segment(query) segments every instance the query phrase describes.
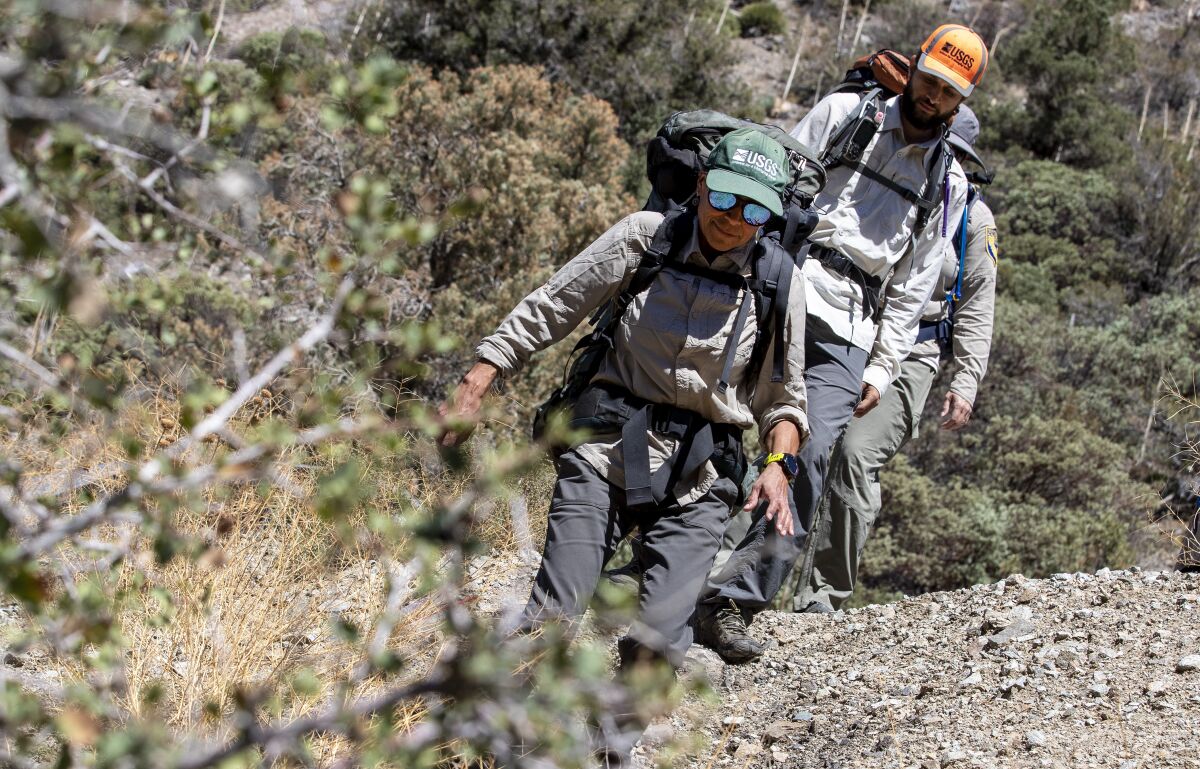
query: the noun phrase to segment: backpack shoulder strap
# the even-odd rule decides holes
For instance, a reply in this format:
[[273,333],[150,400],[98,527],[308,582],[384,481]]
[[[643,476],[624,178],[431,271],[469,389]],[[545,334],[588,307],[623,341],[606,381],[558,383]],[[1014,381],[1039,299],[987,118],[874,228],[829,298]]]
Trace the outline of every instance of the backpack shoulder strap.
[[792,278],[791,271],[797,266],[794,258],[773,236],[761,238],[756,248],[757,252],[753,267],[753,275],[750,286],[755,298],[758,326],[756,338],[749,365],[749,371],[755,374],[761,369],[770,342],[774,339],[771,382],[783,382],[786,359],[786,344],[785,333]]
[[[858,104],[835,126],[819,156],[820,161],[827,171],[845,162],[839,150],[846,137],[847,132],[851,130],[853,125],[857,120],[864,106],[870,101],[879,97],[884,91],[877,86],[864,89]],[[845,87],[831,92],[826,96],[845,91]]]
[[968,198],[962,214],[959,226],[958,236],[955,241],[955,248],[958,258],[958,265],[955,286],[952,294],[948,296],[951,318],[957,303],[961,300],[966,258],[970,212],[978,196],[976,188],[971,185],[968,189]]
[[636,269],[627,286],[613,300],[613,313],[610,321],[619,319],[635,297],[647,289],[662,268],[685,243],[691,233],[696,214],[694,206],[686,205],[669,211],[656,231],[650,244],[642,256]]
[[943,204],[943,237],[947,235],[949,195],[949,176],[953,158],[946,136],[948,131],[944,129],[942,138],[939,140],[938,149],[927,170],[925,188],[921,197],[924,203],[920,208],[914,230],[914,235],[922,233],[938,201],[939,193]]

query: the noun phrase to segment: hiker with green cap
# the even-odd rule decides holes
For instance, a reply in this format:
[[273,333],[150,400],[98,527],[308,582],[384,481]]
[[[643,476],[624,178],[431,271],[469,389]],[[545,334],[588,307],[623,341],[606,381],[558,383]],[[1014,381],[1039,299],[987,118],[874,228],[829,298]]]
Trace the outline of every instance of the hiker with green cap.
[[[763,225],[784,211],[782,197],[790,179],[789,155],[778,141],[750,128],[731,131],[710,151],[691,200],[666,215],[645,210],[625,217],[524,299],[476,349],[478,359],[441,409],[450,424],[442,443],[453,446],[468,435],[485,396],[500,377],[514,376],[533,354],[568,336],[583,321],[624,292],[650,250],[661,250],[664,260],[647,289],[628,299],[599,368],[573,409],[574,423],[589,426],[592,436],[558,455],[543,558],[523,617],[528,628],[552,619],[573,624],[585,612],[604,565],[623,538],[635,527],[640,530],[645,568],[638,598],[639,614],[618,646],[622,671],[644,660],[664,660],[678,669],[693,639],[689,619],[720,542],[730,509],[741,501],[742,431],[757,426],[762,444],[775,452],[796,453],[807,431],[804,367],[805,281],[789,257],[778,296],[786,309],[783,333],[771,336],[765,359],[772,360],[777,340],[784,339],[779,377],[768,364],[755,371],[749,364],[758,334],[751,292],[751,268]],[[769,518],[790,526],[789,483],[780,467],[761,473],[744,502],[749,507],[763,506]],[[620,763],[642,731],[635,718],[623,735],[605,735],[609,763]]]

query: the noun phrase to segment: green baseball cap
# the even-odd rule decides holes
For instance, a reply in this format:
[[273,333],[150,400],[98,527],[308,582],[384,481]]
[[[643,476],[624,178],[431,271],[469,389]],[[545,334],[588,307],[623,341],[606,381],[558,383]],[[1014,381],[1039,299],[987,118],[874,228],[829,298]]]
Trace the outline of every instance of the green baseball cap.
[[708,170],[706,183],[709,189],[734,194],[761,204],[777,215],[783,214],[782,198],[789,180],[789,161],[785,149],[779,142],[752,128],[743,128],[730,132],[711,150],[706,163]]

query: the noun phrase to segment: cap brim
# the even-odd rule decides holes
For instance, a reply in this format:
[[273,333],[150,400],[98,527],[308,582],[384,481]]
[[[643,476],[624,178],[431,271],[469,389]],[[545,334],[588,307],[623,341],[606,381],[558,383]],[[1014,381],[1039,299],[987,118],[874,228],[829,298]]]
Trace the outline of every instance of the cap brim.
[[709,189],[736,195],[749,199],[766,207],[776,215],[782,215],[783,211],[782,203],[778,194],[769,187],[751,178],[734,173],[724,169],[710,169],[707,174],[706,183]]
[[943,80],[953,86],[964,98],[970,96],[974,87],[970,80],[963,77],[944,64],[926,54],[918,56],[917,68],[921,71]]
[[970,159],[981,167],[986,169],[986,165],[971,145],[967,143],[964,139],[951,131],[948,135],[947,140],[950,145],[966,154]]

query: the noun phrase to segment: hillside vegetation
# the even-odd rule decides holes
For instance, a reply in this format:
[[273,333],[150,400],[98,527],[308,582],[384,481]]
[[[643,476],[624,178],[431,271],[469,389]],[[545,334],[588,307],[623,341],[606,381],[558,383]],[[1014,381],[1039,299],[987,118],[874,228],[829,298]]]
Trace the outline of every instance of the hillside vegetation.
[[[789,127],[858,54],[887,45],[910,51],[940,21],[969,21],[994,47],[993,65],[973,103],[984,123],[981,150],[998,172],[986,195],[999,220],[1001,258],[996,347],[971,425],[960,434],[939,433],[929,412],[922,435],[884,474],[884,519],[866,557],[864,603],[1000,579],[1174,562],[1176,534],[1197,503],[1196,374],[1200,369],[1200,174],[1196,143],[1200,18],[1193,3],[1072,0],[809,2],[747,8],[714,0],[291,2],[172,0],[161,3],[0,0],[0,537],[1,765],[200,767],[272,762],[447,766],[533,744],[513,765],[584,763],[583,716],[612,702],[604,640],[568,655],[556,634],[504,643],[505,618],[473,610],[471,558],[486,550],[529,558],[539,549],[552,468],[526,437],[531,409],[561,376],[567,346],[548,352],[507,385],[467,450],[437,455],[435,406],[471,360],[473,344],[521,297],[646,196],[643,143],[672,110],[708,106]],[[603,593],[599,603],[619,614],[628,598]],[[639,701],[656,713],[674,703],[646,696]]]

